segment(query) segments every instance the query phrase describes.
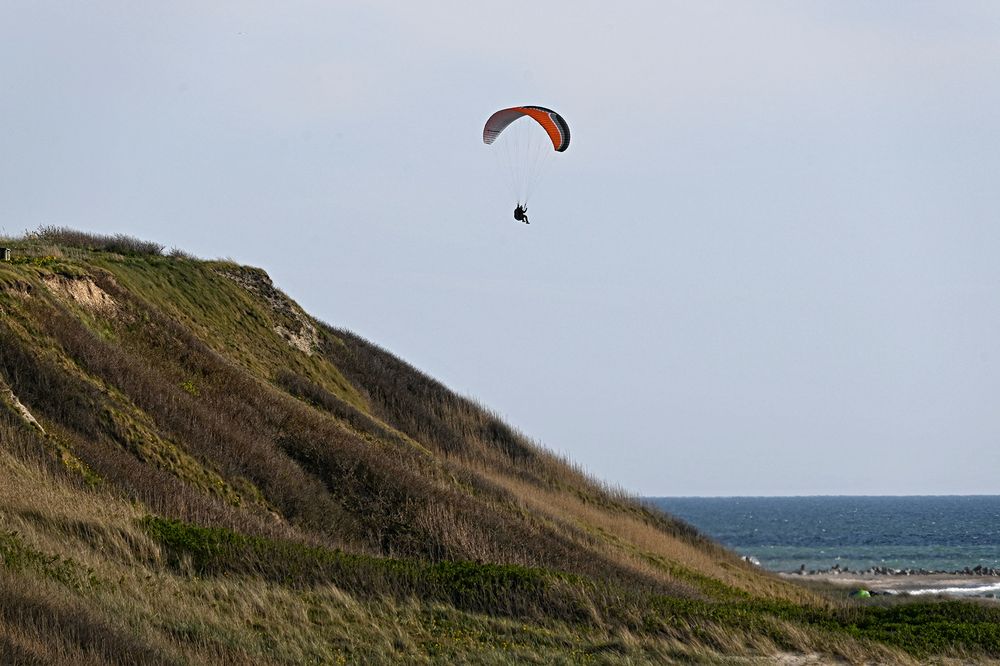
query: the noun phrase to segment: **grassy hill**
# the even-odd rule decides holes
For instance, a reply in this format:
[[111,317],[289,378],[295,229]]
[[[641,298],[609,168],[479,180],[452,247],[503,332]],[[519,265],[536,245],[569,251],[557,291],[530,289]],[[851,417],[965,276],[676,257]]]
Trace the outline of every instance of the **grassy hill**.
[[522,663],[629,663],[721,660],[734,656],[766,663],[775,653],[815,653],[854,661],[915,662],[942,655],[979,659],[1000,656],[1000,616],[992,606],[931,603],[871,607],[829,598],[761,572],[680,522],[596,482],[497,418],[369,341],[316,320],[274,286],[265,272],[226,261],[202,261],[148,242],[51,228],[0,243],[13,249],[12,262],[0,262],[0,663],[130,664],[431,662]]

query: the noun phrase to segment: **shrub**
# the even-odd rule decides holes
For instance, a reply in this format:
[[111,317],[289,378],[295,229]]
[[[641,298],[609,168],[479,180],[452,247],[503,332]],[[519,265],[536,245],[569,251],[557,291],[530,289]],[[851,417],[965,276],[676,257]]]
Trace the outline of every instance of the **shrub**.
[[42,226],[38,230],[27,235],[28,239],[50,242],[58,245],[90,250],[112,252],[125,255],[163,255],[164,245],[150,241],[145,241],[123,234],[106,235],[92,234],[66,227],[52,226]]

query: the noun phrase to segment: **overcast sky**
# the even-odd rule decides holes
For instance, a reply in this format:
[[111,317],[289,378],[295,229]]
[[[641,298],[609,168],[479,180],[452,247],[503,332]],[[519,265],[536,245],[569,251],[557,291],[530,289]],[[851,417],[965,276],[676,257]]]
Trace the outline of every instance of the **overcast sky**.
[[[500,414],[518,429],[612,484],[643,495],[998,493],[1000,461],[1000,3],[968,1],[608,2],[63,2],[0,0],[0,235],[54,225],[147,238],[208,258],[226,257],[265,268],[279,286],[321,320],[355,331]],[[560,110],[574,133],[569,151],[554,156],[531,202],[531,226],[513,221],[511,196],[481,135],[484,120],[498,108],[534,103]]]

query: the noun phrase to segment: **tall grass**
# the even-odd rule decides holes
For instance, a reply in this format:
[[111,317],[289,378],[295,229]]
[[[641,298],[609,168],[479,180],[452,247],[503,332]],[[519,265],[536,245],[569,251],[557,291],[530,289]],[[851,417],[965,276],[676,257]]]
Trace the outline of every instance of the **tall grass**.
[[163,254],[165,246],[155,242],[141,240],[124,234],[104,235],[84,232],[65,227],[49,226],[41,226],[38,230],[26,233],[24,239],[30,241],[39,241],[65,247],[117,253],[124,255],[138,256],[151,255],[158,256]]

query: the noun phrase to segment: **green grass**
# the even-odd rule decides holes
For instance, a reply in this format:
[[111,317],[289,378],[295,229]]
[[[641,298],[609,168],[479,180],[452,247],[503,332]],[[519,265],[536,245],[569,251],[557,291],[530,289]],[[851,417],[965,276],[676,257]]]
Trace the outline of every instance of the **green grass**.
[[[318,354],[293,353],[289,344],[274,331],[277,326],[294,329],[300,324],[286,313],[285,304],[292,302],[270,286],[270,280],[263,271],[241,267],[229,262],[214,261],[210,262],[168,257],[132,256],[124,257],[97,253],[90,262],[108,271],[118,283],[132,294],[139,294],[146,303],[190,327],[197,336],[225,355],[236,360],[262,378],[269,379],[281,371],[293,370],[309,378],[337,396],[356,406],[364,407],[364,400],[335,367]],[[274,298],[272,302],[263,298],[227,275],[245,276],[245,284],[258,285]],[[325,344],[337,344],[333,337],[325,334],[321,341]]]
[[716,604],[697,601],[662,598],[657,600],[661,612],[699,622],[708,620],[754,632],[766,631],[780,645],[784,639],[767,620],[772,618],[827,632],[880,643],[900,648],[918,658],[951,653],[983,654],[993,658],[1000,658],[1000,606],[989,602],[931,600],[927,601],[902,600],[890,602],[886,605],[870,604],[840,604],[826,608],[801,606],[782,602],[747,601],[727,604]]
[[1000,657],[1000,608],[996,604],[955,601],[909,601],[901,604],[885,607],[864,607],[856,619],[848,617],[841,618],[845,628],[854,635],[897,646],[919,657],[925,657],[950,651],[963,650],[973,653],[984,653],[994,658]]

